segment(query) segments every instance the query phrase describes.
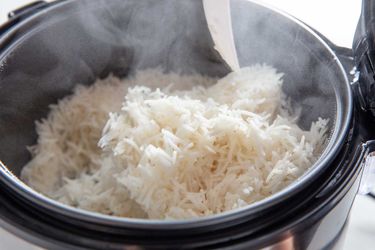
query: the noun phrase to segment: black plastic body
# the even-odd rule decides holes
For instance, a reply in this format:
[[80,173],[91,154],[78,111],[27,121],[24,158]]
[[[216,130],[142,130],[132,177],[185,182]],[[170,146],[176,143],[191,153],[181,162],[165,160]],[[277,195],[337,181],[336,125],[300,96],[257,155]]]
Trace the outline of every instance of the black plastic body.
[[[281,245],[292,246],[296,249],[332,249],[336,246],[339,250],[342,243],[344,230],[350,210],[360,182],[360,168],[357,164],[356,168],[351,168],[353,172],[339,168],[335,169],[345,175],[345,181],[335,186],[339,188],[333,192],[328,192],[323,195],[317,196],[304,206],[282,220],[258,232],[253,232],[255,224],[247,223],[223,230],[210,229],[213,231],[191,236],[188,231],[183,237],[174,231],[157,232],[146,230],[133,232],[131,237],[125,228],[104,228],[94,224],[81,223],[55,214],[46,214],[34,209],[28,204],[19,200],[12,196],[11,192],[4,190],[0,193],[0,200],[3,205],[0,208],[1,224],[4,228],[29,241],[48,249],[125,249],[135,247],[142,249],[188,249],[193,248],[206,249],[211,248],[246,249],[256,249]],[[354,164],[349,158],[343,158],[344,162]],[[352,157],[361,157],[350,152]],[[360,149],[357,154],[361,153]]]
[[[348,216],[360,183],[361,165],[363,159],[374,144],[362,144],[369,140],[375,138],[369,127],[370,116],[356,107],[350,115],[350,122],[342,130],[345,139],[336,143],[340,145],[332,161],[321,169],[320,175],[291,195],[281,202],[274,202],[274,206],[266,206],[262,209],[251,213],[243,211],[242,215],[232,216],[229,221],[219,217],[209,223],[177,227],[174,225],[161,227],[144,223],[144,226],[133,223],[104,223],[100,220],[88,220],[83,216],[72,216],[72,211],[52,209],[16,192],[14,187],[5,181],[4,175],[9,170],[19,175],[19,168],[27,159],[20,157],[10,164],[8,170],[3,166],[0,182],[0,225],[19,236],[48,249],[186,249],[193,248],[250,249],[292,247],[296,249],[330,249],[339,248],[342,241]],[[348,72],[355,66],[350,50],[337,48],[320,35],[314,44],[314,39],[309,39],[310,43],[305,44],[308,50],[321,50],[322,54],[308,61],[314,79],[325,79],[320,73],[325,72],[326,68],[319,65],[320,60],[332,59],[327,64],[328,70],[337,70],[331,74],[337,81],[352,78]],[[112,59],[108,65],[102,65],[100,61],[82,60],[91,67],[92,72],[78,71],[68,82],[72,84],[78,81],[90,84],[94,77],[105,77],[110,71],[120,76],[128,75],[132,68],[121,68],[123,62]],[[47,26],[46,22],[30,21],[26,19],[44,8],[48,11],[49,4],[33,5],[31,9],[23,9],[20,13],[27,13],[26,16],[14,14],[14,19],[0,30],[0,34],[7,34],[7,31],[25,21],[30,30]],[[27,72],[34,81],[30,83],[32,88],[47,81],[36,60],[33,65],[11,60],[4,64],[6,70]],[[47,113],[47,104],[69,93],[72,86],[62,88],[61,92],[56,91],[57,85],[52,90],[46,88],[44,94],[51,90],[54,95],[47,99],[36,96],[41,108],[33,109],[34,101],[24,106],[13,106],[23,111],[31,109],[39,117]],[[226,70],[212,51],[199,51],[191,60],[204,58],[206,67],[210,66],[210,75],[222,75]],[[35,59],[48,61],[55,56],[52,51],[33,43],[34,54],[25,46],[24,52],[25,62],[31,63]],[[11,36],[0,45],[0,55],[11,50],[20,53]],[[271,52],[265,51],[261,56],[271,61],[274,60],[282,68],[286,61],[299,62],[299,57],[275,60]],[[325,40],[336,54],[329,54],[319,46],[319,39]],[[27,117],[23,120],[25,133],[31,133],[32,128],[25,125],[34,121],[36,117]],[[116,55],[127,55],[128,51],[115,46],[112,52]],[[344,66],[347,74],[336,69],[335,55]],[[296,31],[296,38],[304,39],[305,29]],[[241,59],[242,64],[250,63],[249,59],[245,55]],[[201,47],[205,48],[209,43],[203,36]],[[6,82],[17,83],[17,79],[8,78]],[[24,35],[20,29],[18,35],[21,41]],[[168,61],[167,66],[172,68],[176,65]],[[341,100],[345,106],[353,102]],[[106,49],[107,41],[100,41]],[[80,47],[76,51],[81,52],[86,48]],[[247,50],[246,44],[239,49]],[[66,70],[77,70],[67,66]],[[331,115],[329,109],[325,115]],[[343,112],[350,110],[344,107]],[[28,136],[27,141],[34,139]],[[17,132],[22,130],[14,127]],[[71,11],[68,8],[61,11]],[[50,72],[46,66],[45,72]],[[35,76],[35,71],[41,74]],[[2,89],[8,89],[4,84]],[[303,100],[298,100],[308,106]],[[80,70],[88,69],[83,66]],[[6,117],[5,110],[2,117]],[[196,66],[188,64],[191,68]]]
[[359,102],[362,109],[366,111],[371,112],[374,117],[375,115],[375,45],[374,41],[375,35],[375,5],[374,1],[368,0],[362,0],[362,12],[356,31],[353,44],[353,47],[357,78],[357,82],[353,86]]

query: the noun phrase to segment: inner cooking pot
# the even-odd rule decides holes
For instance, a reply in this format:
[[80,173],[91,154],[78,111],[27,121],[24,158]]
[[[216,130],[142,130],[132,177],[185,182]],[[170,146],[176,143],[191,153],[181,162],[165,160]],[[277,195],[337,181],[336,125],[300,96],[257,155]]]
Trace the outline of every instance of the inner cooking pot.
[[[160,67],[166,72],[195,73],[218,77],[223,77],[229,71],[216,51],[208,29],[201,0],[182,1],[178,0],[99,0],[71,1],[59,2],[20,22],[3,36],[0,41],[0,50],[4,51],[0,56],[0,158],[4,165],[1,171],[1,177],[6,185],[27,200],[46,208],[83,219],[92,220],[99,220],[105,223],[132,223],[143,226],[146,221],[123,218],[115,218],[66,207],[36,193],[16,178],[20,174],[21,168],[31,159],[26,146],[36,144],[35,121],[47,116],[50,104],[71,93],[76,84],[92,84],[96,78],[103,78],[112,73],[119,77],[126,77],[141,69]],[[253,205],[210,218],[199,219],[207,222],[214,218],[228,219],[251,213],[276,204],[298,192],[321,175],[340,149],[348,129],[352,109],[351,96],[345,71],[335,55],[326,43],[310,29],[303,24],[283,14],[254,2],[242,0],[232,0],[231,7],[234,37],[241,67],[259,63],[270,64],[285,74],[283,90],[292,101],[293,106],[302,110],[298,123],[303,129],[308,129],[311,123],[320,117],[329,119],[329,141],[321,157],[304,176],[279,193]],[[157,224],[158,226],[169,225],[166,222]]]

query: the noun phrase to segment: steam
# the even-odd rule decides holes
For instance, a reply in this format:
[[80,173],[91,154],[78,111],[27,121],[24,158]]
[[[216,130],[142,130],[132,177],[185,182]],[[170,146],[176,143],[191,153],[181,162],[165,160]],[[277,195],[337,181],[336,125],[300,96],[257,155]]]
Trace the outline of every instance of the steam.
[[321,45],[316,42],[316,38],[311,34],[288,18],[271,10],[267,10],[263,6],[242,0],[231,0],[231,12],[234,37],[240,66],[242,67],[251,65],[255,63],[265,63],[273,66],[285,74],[284,79],[283,90],[292,101],[292,105],[303,110],[298,124],[304,129],[309,129],[310,124],[319,117],[330,118],[330,121],[335,121],[336,111],[336,103],[334,91],[328,77],[332,74],[333,70],[326,66],[331,65],[334,59],[331,55],[318,49]]
[[[20,167],[26,163],[29,155],[24,146],[34,144],[36,138],[34,121],[46,116],[48,112],[48,106],[71,92],[76,84],[90,84],[97,78],[103,78],[112,73],[118,76],[125,77],[140,69],[160,67],[168,72],[193,73],[221,77],[228,73],[228,69],[214,48],[214,44],[209,32],[203,8],[202,0],[83,0],[60,2],[52,9],[34,19],[32,24],[20,30],[12,37],[13,47],[9,46],[10,53],[0,64],[2,68],[0,74],[0,105],[15,113],[0,109],[0,133],[7,136],[0,139],[0,160],[12,167],[15,173],[19,173]],[[257,63],[264,63],[272,65],[285,74],[284,81],[284,90],[292,99],[294,104],[302,108],[300,124],[304,129],[320,116],[334,121],[336,116],[336,102],[333,84],[342,80],[335,72],[334,58],[320,45],[314,37],[284,16],[252,2],[244,0],[231,0],[231,11],[234,39],[240,66],[244,67]]]
[[78,17],[83,32],[98,42],[120,51],[116,56],[129,64],[123,67],[129,68],[131,72],[140,69],[160,67],[166,70],[184,73],[198,73],[216,76],[223,76],[228,72],[217,53],[213,49],[214,45],[209,33],[203,9],[203,3],[197,0],[189,1],[165,0],[141,1],[137,0],[119,1],[121,0],[103,1],[83,1],[79,3],[83,10]]

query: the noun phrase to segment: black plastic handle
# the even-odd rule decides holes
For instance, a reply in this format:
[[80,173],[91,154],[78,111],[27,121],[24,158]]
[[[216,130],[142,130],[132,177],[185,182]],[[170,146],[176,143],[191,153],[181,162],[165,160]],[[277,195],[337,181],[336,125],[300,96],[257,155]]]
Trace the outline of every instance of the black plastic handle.
[[354,58],[357,70],[358,80],[354,86],[355,92],[359,100],[360,105],[363,110],[371,112],[374,117],[375,115],[375,41],[375,1],[371,0],[362,0],[362,9],[360,19],[358,23],[353,43]]

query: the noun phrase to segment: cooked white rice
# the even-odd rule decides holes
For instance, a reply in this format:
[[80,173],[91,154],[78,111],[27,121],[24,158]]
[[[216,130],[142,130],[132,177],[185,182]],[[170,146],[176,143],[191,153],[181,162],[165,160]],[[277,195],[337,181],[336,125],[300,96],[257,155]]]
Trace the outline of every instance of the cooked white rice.
[[149,70],[138,72],[133,78],[122,80],[111,77],[105,80],[100,80],[90,87],[79,86],[73,94],[52,106],[49,116],[37,124],[38,143],[30,148],[33,158],[23,169],[22,176],[26,183],[36,190],[63,203],[80,208],[116,216],[156,219],[180,219],[212,215],[251,204],[279,191],[302,175],[317,160],[325,135],[328,121],[320,118],[305,132],[296,125],[296,119],[284,107],[286,102],[281,90],[282,75],[269,66],[256,65],[231,74],[219,81],[198,75],[186,76],[175,74],[164,74],[159,70]]

